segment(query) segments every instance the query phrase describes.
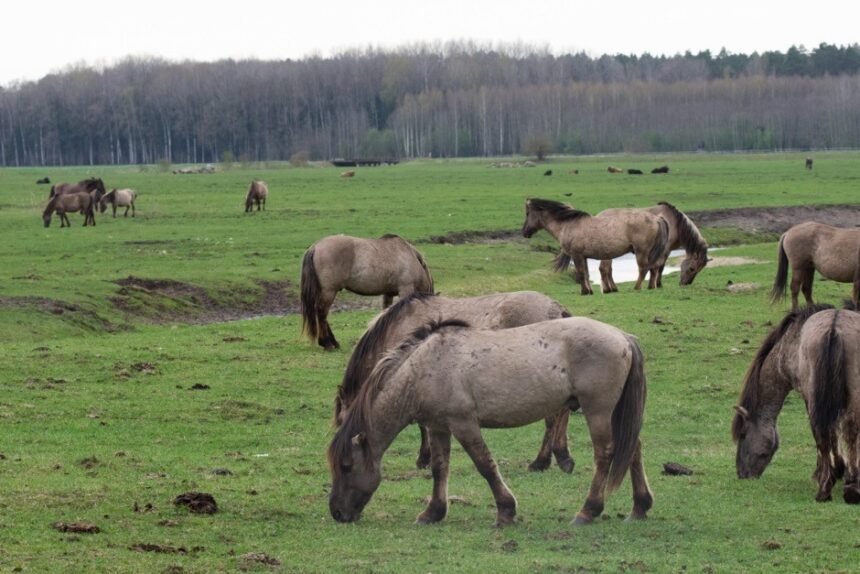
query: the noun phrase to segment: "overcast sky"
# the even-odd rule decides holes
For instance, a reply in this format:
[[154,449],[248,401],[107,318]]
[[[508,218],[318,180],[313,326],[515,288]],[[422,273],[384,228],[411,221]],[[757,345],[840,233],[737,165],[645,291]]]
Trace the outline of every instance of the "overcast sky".
[[74,64],[107,65],[127,55],[151,55],[173,60],[215,60],[223,58],[297,59],[310,54],[327,56],[350,48],[378,47],[389,48],[420,41],[474,40],[483,43],[524,43],[547,47],[555,53],[584,51],[594,56],[606,53],[671,54],[709,49],[717,53],[723,46],[732,52],[785,50],[792,45],[816,46],[822,42],[844,45],[860,42],[860,3],[856,0],[769,1],[755,0],[655,0],[648,2],[625,0],[538,0],[524,1],[454,0],[278,1],[243,0],[227,3],[193,0],[101,0],[23,1],[3,2],[0,30],[0,86],[18,80],[32,80]]

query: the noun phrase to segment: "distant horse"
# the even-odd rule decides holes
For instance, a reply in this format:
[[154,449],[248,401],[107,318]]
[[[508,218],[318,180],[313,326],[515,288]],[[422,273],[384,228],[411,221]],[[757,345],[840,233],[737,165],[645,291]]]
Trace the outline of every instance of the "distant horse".
[[99,202],[106,191],[103,181],[99,178],[89,178],[76,183],[78,184],[63,183],[57,184],[51,187],[49,194],[49,199],[58,194],[71,193],[85,191],[91,194],[95,203]]
[[[764,341],[746,375],[743,388],[732,426],[732,433],[737,445],[736,465],[739,478],[759,477],[770,462],[779,445],[777,417],[789,392],[794,389],[802,395],[806,404],[818,453],[817,467],[813,477],[818,483],[817,501],[830,501],[833,484],[840,478],[845,477],[843,496],[846,503],[860,504],[860,356],[856,351],[860,346],[860,313],[848,310],[837,310],[827,305],[810,305],[803,309],[790,312]],[[844,459],[839,453],[837,436],[840,430],[845,448]]]
[[808,171],[813,169],[813,160],[810,156],[805,159],[805,167]]
[[632,251],[635,255],[639,269],[639,275],[634,288],[639,290],[647,272],[652,271],[648,289],[655,288],[659,268],[665,257],[669,235],[669,226],[665,219],[643,210],[631,209],[620,209],[613,215],[595,217],[573,208],[566,204],[550,200],[533,198],[526,201],[526,217],[521,231],[527,239],[541,229],[545,229],[560,243],[561,251],[555,260],[555,268],[560,271],[567,269],[572,260],[576,270],[576,279],[580,282],[582,295],[589,295],[593,293],[589,280],[586,259],[611,259]]
[[609,166],[606,170],[610,173],[622,173],[625,171],[621,168],[616,167],[612,166]]
[[798,293],[802,291],[808,305],[812,303],[812,287],[815,270],[828,279],[839,282],[851,283],[855,281],[858,267],[857,250],[860,245],[860,229],[846,229],[813,222],[806,222],[792,227],[780,237],[778,253],[778,268],[771,294],[773,303],[785,296],[786,285],[789,263],[792,271],[791,288],[792,311],[798,309]]
[[[408,335],[431,320],[443,317],[456,317],[479,329],[504,329],[571,316],[561,304],[543,294],[532,291],[522,291],[456,299],[417,292],[399,301],[375,318],[354,349],[335,399],[335,424],[342,425],[344,414],[366,383],[375,364],[389,351],[407,339]],[[566,432],[570,411],[566,408],[559,413],[546,419],[546,429],[542,446],[537,457],[529,466],[529,470],[540,471],[548,469],[554,454],[558,465],[565,472],[572,472],[575,465],[568,449]],[[426,468],[430,462],[430,450],[427,441],[427,429],[421,426],[421,447],[415,464],[420,468]]]
[[61,222],[61,227],[70,227],[71,225],[66,212],[81,212],[84,216],[84,227],[91,223],[95,227],[94,210],[94,200],[91,194],[85,191],[78,191],[76,192],[65,192],[57,194],[50,198],[43,213],[43,221],[46,228],[50,226],[52,215],[55,211],[60,216]]
[[547,170],[542,174],[545,176],[552,176],[553,173],[552,170]]
[[378,239],[366,239],[342,235],[328,236],[316,242],[304,254],[301,279],[301,302],[303,321],[303,331],[312,339],[316,338],[319,345],[330,351],[339,347],[327,320],[329,310],[338,292],[344,289],[360,295],[383,295],[383,308],[390,306],[394,296],[404,297],[414,292],[433,292],[433,281],[423,256],[410,244],[396,235],[387,234]]
[[664,165],[665,166],[658,167],[651,170],[651,174],[668,174],[669,172],[669,167]]
[[103,213],[106,211],[108,202],[112,205],[113,218],[117,217],[116,216],[117,207],[125,207],[124,217],[127,217],[130,208],[132,211],[132,217],[135,217],[135,207],[134,203],[138,193],[132,189],[125,188],[123,189],[114,189],[103,196],[99,203],[100,212]]
[[570,175],[577,175],[579,174],[579,170],[577,169],[572,169],[568,171],[569,176]]
[[628,174],[633,175],[643,175],[643,173],[641,170],[637,169],[628,169],[627,172]]
[[497,526],[514,522],[517,501],[504,482],[481,434],[481,428],[513,428],[531,423],[568,407],[581,407],[592,439],[595,468],[588,496],[573,523],[591,523],[603,512],[605,492],[615,490],[630,469],[634,504],[629,519],[644,519],[653,501],[644,468],[639,437],[645,408],[646,388],[643,357],[636,339],[609,325],[586,318],[565,318],[502,330],[474,330],[460,320],[436,321],[416,330],[408,340],[386,355],[376,366],[349,409],[327,452],[332,481],[329,503],[331,517],[340,522],[355,522],[381,482],[381,458],[396,436],[413,421],[430,428],[433,487],[430,503],[415,521],[421,524],[435,523],[445,518],[448,507],[448,476],[451,435],[457,439],[489,485],[495,499]]
[[257,180],[252,180],[246,195],[245,208],[245,212],[251,212],[255,203],[258,211],[261,211],[261,204],[264,211],[268,192],[267,184],[263,181]]
[[[672,250],[684,247],[687,255],[681,264],[680,285],[684,286],[692,283],[696,276],[707,264],[707,243],[696,226],[686,215],[671,204],[666,202],[659,202],[658,205],[644,209],[655,215],[662,217],[669,223],[669,235],[666,256]],[[617,288],[612,276],[612,259],[602,260],[600,266],[601,280],[603,287],[603,292],[616,292]],[[657,274],[656,287],[662,287],[662,276],[665,265],[665,258],[660,265]],[[597,218],[612,213],[617,209],[608,209],[597,214]]]
[[50,178],[46,176],[46,177],[41,178],[36,181],[37,184],[50,184]]
[[354,177],[356,173],[355,170],[349,170],[351,171],[346,171],[341,173],[340,176],[342,178],[350,178]]

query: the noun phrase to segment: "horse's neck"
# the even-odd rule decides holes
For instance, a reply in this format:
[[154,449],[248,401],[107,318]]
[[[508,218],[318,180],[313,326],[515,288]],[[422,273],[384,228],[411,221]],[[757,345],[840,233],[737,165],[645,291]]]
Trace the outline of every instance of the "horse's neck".
[[388,380],[372,402],[371,415],[373,422],[370,434],[371,443],[379,454],[381,456],[398,434],[414,420],[413,408],[414,403],[412,389],[407,377],[395,375]]
[[759,416],[766,420],[775,421],[781,410],[788,393],[796,386],[797,354],[797,332],[789,332],[784,336],[784,340],[775,346],[762,366],[759,382],[760,401],[759,410]]
[[566,235],[570,230],[566,222],[558,220],[548,214],[544,214],[542,221],[544,229],[560,243],[564,240]]

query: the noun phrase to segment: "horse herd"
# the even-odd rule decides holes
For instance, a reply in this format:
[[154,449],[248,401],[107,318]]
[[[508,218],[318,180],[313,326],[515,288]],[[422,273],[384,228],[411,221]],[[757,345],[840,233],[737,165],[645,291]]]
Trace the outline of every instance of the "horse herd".
[[[588,318],[574,317],[558,302],[538,292],[514,292],[467,298],[437,296],[428,264],[418,250],[396,235],[367,239],[339,235],[322,238],[305,251],[301,274],[302,331],[328,351],[339,347],[328,321],[328,311],[342,288],[361,295],[382,295],[385,311],[372,322],[352,352],[334,402],[335,434],[327,453],[332,482],[328,508],[335,521],[357,521],[381,482],[381,459],[396,436],[410,424],[417,423],[422,432],[417,467],[432,469],[432,497],[415,521],[424,525],[445,519],[448,509],[448,480],[451,436],[460,443],[494,494],[497,525],[513,523],[517,504],[481,435],[481,428],[512,428],[545,419],[544,438],[530,471],[549,468],[553,455],[561,469],[571,473],[575,465],[567,446],[567,425],[571,411],[582,410],[591,439],[595,465],[589,493],[572,523],[590,524],[603,512],[605,495],[619,485],[629,469],[633,494],[630,520],[644,519],[654,502],[644,467],[640,435],[647,393],[643,355],[637,338],[612,326]],[[788,265],[792,266],[792,310],[766,338],[746,374],[732,426],[738,478],[760,477],[779,445],[776,418],[791,388],[804,395],[818,451],[816,473],[819,501],[829,500],[836,480],[844,478],[843,497],[847,503],[860,504],[860,315],[860,231],[806,222],[787,231],[779,242],[779,267],[772,294],[778,300],[784,293]],[[522,234],[527,238],[544,228],[560,243],[556,269],[566,269],[572,261],[583,296],[592,293],[585,259],[600,259],[603,293],[617,291],[611,273],[611,259],[632,250],[639,265],[638,290],[650,272],[649,288],[658,288],[670,249],[684,248],[680,283],[688,286],[707,264],[707,244],[691,219],[668,202],[646,209],[610,209],[593,216],[562,203],[535,197],[526,201]],[[813,271],[835,281],[854,282],[853,299],[843,311],[811,302]],[[802,289],[809,305],[798,310],[796,293]]]
[[137,197],[137,192],[132,189],[113,189],[107,193],[103,181],[99,178],[88,178],[75,184],[61,183],[52,186],[49,193],[49,200],[42,214],[44,226],[49,228],[54,212],[60,217],[61,227],[71,227],[67,213],[80,212],[84,217],[84,226],[90,225],[95,226],[95,212],[97,205],[101,213],[105,212],[108,204],[111,204],[114,218],[118,207],[126,207],[124,215],[127,218],[129,209],[135,217],[135,208],[134,203]]

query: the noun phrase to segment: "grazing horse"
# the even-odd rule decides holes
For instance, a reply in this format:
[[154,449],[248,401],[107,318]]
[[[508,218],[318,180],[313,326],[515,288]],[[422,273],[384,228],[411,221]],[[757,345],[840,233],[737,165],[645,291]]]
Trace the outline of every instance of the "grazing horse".
[[607,169],[608,172],[613,174],[618,173],[622,173],[625,171],[621,168],[615,167],[610,165]]
[[[832,488],[838,478],[845,478],[843,496],[846,503],[860,504],[860,356],[855,352],[860,346],[860,313],[849,310],[837,310],[828,305],[809,305],[803,309],[790,312],[764,341],[746,375],[743,388],[732,426],[733,439],[737,442],[736,467],[739,478],[758,478],[772,459],[779,445],[777,418],[787,395],[793,388],[804,397],[818,453],[816,470],[812,477],[818,482],[817,502],[830,501]],[[841,432],[844,448],[844,458],[839,453],[837,436]]]
[[78,184],[63,183],[57,184],[52,186],[49,193],[49,199],[59,194],[70,193],[85,191],[92,194],[95,203],[99,202],[106,191],[103,181],[99,178],[89,178],[76,183]]
[[651,174],[668,174],[669,172],[669,167],[665,165],[653,169],[651,170]]
[[132,211],[132,217],[135,217],[135,207],[134,203],[138,193],[132,189],[125,188],[123,189],[114,189],[102,197],[99,203],[100,212],[103,213],[106,211],[108,202],[112,205],[113,218],[117,217],[116,216],[117,207],[125,207],[124,217],[127,217],[130,208]]
[[581,407],[591,435],[595,468],[588,496],[573,523],[591,523],[603,512],[605,492],[615,490],[630,469],[634,504],[629,519],[644,519],[653,501],[644,468],[639,437],[644,413],[646,390],[643,357],[636,338],[608,325],[584,317],[557,319],[505,330],[474,330],[460,320],[436,321],[414,331],[411,337],[381,359],[349,409],[327,452],[332,481],[329,503],[331,516],[339,522],[355,522],[381,482],[381,458],[396,436],[413,421],[430,428],[433,486],[430,503],[416,519],[419,524],[435,523],[445,518],[448,507],[448,477],[451,435],[458,440],[489,485],[495,499],[497,526],[514,522],[517,501],[504,482],[481,434],[481,428],[508,428],[524,426],[568,407]]
[[355,170],[351,170],[343,172],[340,175],[341,178],[350,178],[354,177],[356,173]]
[[813,160],[810,156],[805,159],[805,167],[808,171],[813,169]]
[[70,192],[66,191],[55,195],[49,200],[43,213],[43,221],[46,228],[50,226],[52,215],[56,210],[61,220],[61,227],[70,227],[71,225],[66,213],[69,212],[81,212],[85,217],[83,226],[86,226],[91,223],[95,227],[94,210],[94,200],[91,194],[85,191]]
[[251,212],[255,203],[258,211],[261,211],[261,204],[264,211],[268,192],[267,184],[263,181],[259,180],[252,180],[247,192],[245,203],[245,212]]
[[[375,364],[389,351],[407,339],[410,333],[432,320],[442,317],[456,317],[479,329],[504,329],[570,316],[564,306],[547,296],[532,290],[455,299],[417,292],[399,301],[375,318],[354,349],[335,399],[335,424],[339,426],[344,422],[344,414],[366,383]],[[559,414],[546,418],[546,429],[542,446],[537,457],[529,466],[529,470],[540,471],[548,469],[554,454],[558,465],[565,473],[573,472],[574,462],[568,449],[566,432],[570,411],[565,407]],[[430,462],[430,450],[427,441],[428,430],[421,426],[421,447],[415,464],[420,468],[426,468]]]
[[46,176],[46,177],[41,178],[36,181],[37,184],[50,184],[50,178]]
[[[666,256],[672,250],[684,247],[687,257],[681,262],[680,286],[691,285],[696,276],[707,264],[707,243],[694,223],[682,212],[668,202],[659,202],[658,205],[644,209],[653,214],[664,218],[669,226],[668,246]],[[601,280],[604,293],[618,291],[612,276],[612,259],[602,260],[600,266]],[[656,287],[662,287],[662,277],[666,259],[660,264],[657,274]],[[608,209],[597,214],[597,218],[612,213],[617,209]]]
[[526,201],[526,217],[522,229],[523,235],[528,238],[541,229],[545,229],[560,243],[561,251],[556,259],[555,268],[560,271],[567,269],[572,259],[575,266],[577,279],[581,285],[581,293],[586,296],[592,294],[586,262],[587,258],[606,260],[634,251],[639,269],[639,275],[634,289],[639,290],[646,274],[652,272],[648,288],[656,287],[657,272],[664,259],[668,244],[669,228],[665,219],[643,210],[633,209],[620,209],[611,216],[595,217],[556,201],[532,198]]
[[858,251],[857,266],[855,270],[853,293],[852,299],[855,310],[860,310],[860,246],[858,246]]
[[860,245],[860,229],[846,229],[814,222],[806,222],[792,227],[780,237],[778,252],[778,268],[771,294],[772,302],[776,302],[785,296],[788,269],[789,263],[792,271],[791,288],[792,311],[798,309],[798,293],[802,291],[807,303],[812,304],[812,287],[815,271],[819,272],[825,277],[833,281],[849,283],[854,282],[858,268],[857,250]]
[[636,169],[628,169],[627,172],[628,174],[633,175],[643,175],[643,174],[642,170]]
[[552,170],[547,170],[542,174],[545,176],[552,176],[553,173]]
[[378,239],[367,239],[342,235],[328,236],[316,242],[304,254],[301,278],[301,303],[303,322],[302,330],[312,339],[317,339],[319,345],[329,351],[339,347],[327,320],[329,310],[338,292],[343,288],[360,295],[383,295],[383,308],[390,306],[394,296],[404,297],[414,292],[433,292],[433,281],[423,256],[409,243],[396,235],[387,234]]

